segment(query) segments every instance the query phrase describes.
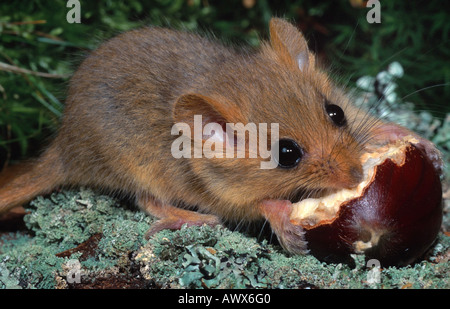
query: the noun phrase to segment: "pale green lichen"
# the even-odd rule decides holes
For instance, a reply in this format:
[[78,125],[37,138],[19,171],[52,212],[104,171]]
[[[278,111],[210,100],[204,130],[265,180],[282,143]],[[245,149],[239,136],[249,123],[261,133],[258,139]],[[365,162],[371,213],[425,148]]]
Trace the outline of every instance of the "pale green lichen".
[[[83,190],[79,192],[67,192],[57,193],[46,199],[38,198],[25,220],[35,235],[10,234],[2,237],[3,244],[0,256],[0,288],[48,288],[68,286],[60,283],[66,279],[67,271],[65,266],[69,260],[78,260],[82,270],[81,283],[95,284],[96,278],[105,278],[125,273],[131,274],[123,280],[139,277],[143,278],[143,286],[170,288],[379,288],[448,288],[450,237],[440,234],[437,244],[427,259],[415,265],[402,268],[392,267],[380,270],[380,282],[369,283],[370,273],[362,256],[355,256],[355,268],[342,264],[325,264],[310,256],[289,256],[278,246],[245,234],[222,227],[185,227],[177,231],[162,230],[146,242],[144,235],[152,220],[136,209],[128,209],[112,198],[95,194],[91,191]],[[95,250],[86,258],[81,258],[81,252],[77,252],[68,257],[56,257],[60,252],[77,246],[99,232],[103,233]],[[80,208],[73,208],[82,195],[91,202]],[[73,226],[72,219],[79,224],[75,234],[66,229]],[[56,213],[62,221],[55,224]],[[40,208],[48,207],[49,215]],[[100,281],[96,286],[101,287],[104,282]],[[40,224],[46,218],[48,222]],[[71,287],[77,287],[75,282]]]
[[59,269],[62,263],[63,259],[56,257],[55,252],[53,247],[40,244],[42,242],[34,238],[27,237],[27,240],[21,239],[15,244],[13,240],[6,246],[10,249],[2,248],[3,254],[0,255],[0,265],[3,274],[8,274],[8,280],[0,279],[0,287],[8,288],[11,282],[17,282],[17,285],[23,288],[53,288],[55,281],[55,270]]
[[[206,226],[200,227],[183,228],[176,232],[163,231],[157,235],[138,251],[136,260],[141,262],[141,271],[145,277],[154,280],[159,286],[173,288],[307,288],[315,287],[322,288],[446,288],[450,287],[447,278],[449,274],[449,263],[434,263],[430,261],[424,261],[414,265],[402,268],[390,267],[379,271],[379,281],[370,283],[371,270],[367,267],[363,256],[355,256],[355,269],[343,264],[325,264],[310,256],[287,256],[279,247],[268,244],[267,241],[258,241],[254,238],[219,227],[215,228]],[[448,237],[440,236],[440,246],[432,253],[437,255],[450,250]],[[197,239],[192,239],[192,235],[199,235]],[[192,241],[183,241],[188,238]]]
[[82,262],[86,271],[96,271],[116,266],[122,257],[139,248],[144,242],[144,235],[150,225],[151,218],[136,209],[131,210],[111,197],[96,194],[89,190],[83,189],[79,191],[64,191],[52,194],[49,198],[39,197],[30,203],[30,213],[24,217],[24,221],[34,236],[22,235],[4,235],[1,240],[2,244],[0,258],[0,263],[4,263],[4,271],[14,274],[23,287],[29,287],[46,288],[55,287],[55,277],[57,273],[62,271],[62,265],[70,258],[77,258],[77,253],[69,257],[56,257],[57,254],[73,248],[86,241],[92,236],[98,233],[103,233],[94,256],[88,258]]

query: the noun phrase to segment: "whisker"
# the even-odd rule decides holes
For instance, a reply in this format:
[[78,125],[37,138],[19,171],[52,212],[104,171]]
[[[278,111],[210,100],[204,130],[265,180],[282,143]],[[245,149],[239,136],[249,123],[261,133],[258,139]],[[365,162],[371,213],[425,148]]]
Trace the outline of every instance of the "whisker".
[[419,89],[401,98],[401,100],[403,100],[417,93],[430,89],[438,87],[446,86],[450,85],[450,83],[441,83],[443,84],[439,84],[426,87]]

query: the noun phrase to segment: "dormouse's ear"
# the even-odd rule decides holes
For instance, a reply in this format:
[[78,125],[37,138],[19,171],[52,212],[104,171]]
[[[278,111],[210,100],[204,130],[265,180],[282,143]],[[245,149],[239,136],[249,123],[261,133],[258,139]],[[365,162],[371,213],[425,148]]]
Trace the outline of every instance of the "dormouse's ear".
[[[201,124],[203,129],[208,124],[218,124],[223,130],[225,135],[225,127],[226,123],[236,123],[242,121],[240,115],[239,110],[235,105],[220,99],[216,99],[198,94],[185,94],[178,98],[173,109],[173,118],[175,123],[187,123],[190,127],[192,132],[194,132],[194,120],[201,118],[202,123]],[[215,138],[221,140],[225,137],[217,135],[218,132],[211,133],[216,134]],[[203,139],[212,138],[211,134],[206,136],[203,136]]]
[[195,115],[201,115],[202,117],[203,124],[210,123],[220,123],[218,124],[226,123],[227,119],[221,112],[223,108],[219,102],[209,97],[197,94],[185,94],[178,98],[173,110],[173,118],[175,122],[183,122],[189,124],[193,122]]
[[284,20],[279,18],[272,18],[270,22],[270,41],[273,49],[274,49],[281,61],[290,66],[297,66],[300,70],[305,71],[309,68],[313,68],[315,64],[314,55],[309,52],[308,46],[306,41],[302,34],[295,26]]

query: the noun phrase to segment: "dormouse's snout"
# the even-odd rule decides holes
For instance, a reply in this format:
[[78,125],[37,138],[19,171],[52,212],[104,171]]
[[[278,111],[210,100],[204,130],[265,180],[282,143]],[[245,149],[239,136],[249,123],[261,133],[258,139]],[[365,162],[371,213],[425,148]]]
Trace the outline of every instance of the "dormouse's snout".
[[352,154],[348,153],[345,150],[343,153],[335,156],[331,155],[326,158],[319,158],[318,164],[320,165],[319,169],[319,173],[323,172],[325,180],[324,187],[336,189],[350,189],[355,187],[362,181],[363,177],[363,172],[361,164],[359,161],[352,158]]
[[363,173],[362,168],[359,164],[359,166],[354,166],[350,168],[349,173],[352,179],[355,184],[350,187],[352,187],[356,186],[358,184],[363,180]]
[[354,153],[350,153],[347,149],[343,148],[338,151],[325,152],[321,150],[310,153],[308,173],[311,173],[311,178],[316,179],[316,182],[319,183],[321,188],[340,189],[350,189],[355,187],[363,180],[363,171],[361,163]]
[[341,183],[344,188],[353,188],[357,186],[363,179],[363,172],[361,164],[358,162],[354,165],[350,165],[344,173],[343,177],[342,178]]

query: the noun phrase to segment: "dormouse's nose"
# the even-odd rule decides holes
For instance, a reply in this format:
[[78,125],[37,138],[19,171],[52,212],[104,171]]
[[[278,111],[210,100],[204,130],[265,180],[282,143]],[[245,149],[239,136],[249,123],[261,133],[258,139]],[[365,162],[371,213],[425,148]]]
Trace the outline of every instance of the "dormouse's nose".
[[330,179],[331,187],[338,189],[350,189],[355,187],[362,181],[363,177],[363,172],[361,164],[358,162],[349,162],[346,164],[336,164],[336,166],[330,168]]
[[350,187],[356,187],[363,179],[363,173],[362,166],[359,164],[358,166],[354,166],[350,167],[349,172],[349,177],[351,181],[350,183]]
[[324,156],[316,155],[313,164],[316,168],[315,172],[320,173],[320,177],[322,181],[321,185],[325,188],[338,189],[350,189],[356,187],[363,179],[363,170],[362,165],[359,159],[346,150],[341,150],[338,154],[334,153]]

